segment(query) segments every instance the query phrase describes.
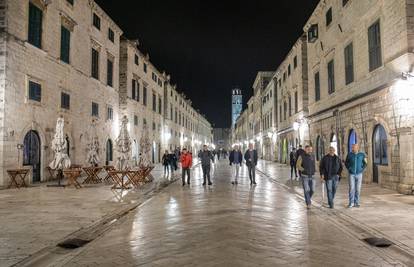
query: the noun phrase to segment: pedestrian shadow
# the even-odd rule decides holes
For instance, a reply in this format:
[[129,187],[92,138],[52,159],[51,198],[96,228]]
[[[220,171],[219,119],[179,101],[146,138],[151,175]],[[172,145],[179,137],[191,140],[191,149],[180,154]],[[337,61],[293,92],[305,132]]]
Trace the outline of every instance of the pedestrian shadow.
[[284,184],[286,185],[284,186],[293,187],[297,187],[302,185],[301,181],[300,180],[300,179],[297,180],[293,179],[289,179],[287,180],[286,180]]

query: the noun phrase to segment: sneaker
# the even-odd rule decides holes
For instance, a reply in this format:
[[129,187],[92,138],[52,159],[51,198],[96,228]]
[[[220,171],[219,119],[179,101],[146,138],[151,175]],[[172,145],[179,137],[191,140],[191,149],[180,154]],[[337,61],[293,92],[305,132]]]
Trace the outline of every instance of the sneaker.
[[360,204],[355,204],[355,207],[358,208],[360,207]]
[[253,184],[256,185],[257,184],[254,180]]
[[212,185],[212,182],[209,182],[208,185]]
[[351,204],[347,206],[349,207],[347,208],[353,208],[353,205]]
[[205,183],[204,181],[202,184],[203,186],[207,184]]
[[231,184],[235,185],[236,184],[233,180],[231,183]]
[[182,186],[185,186],[187,184],[183,183]]
[[311,209],[311,204],[308,204],[307,207],[308,210]]

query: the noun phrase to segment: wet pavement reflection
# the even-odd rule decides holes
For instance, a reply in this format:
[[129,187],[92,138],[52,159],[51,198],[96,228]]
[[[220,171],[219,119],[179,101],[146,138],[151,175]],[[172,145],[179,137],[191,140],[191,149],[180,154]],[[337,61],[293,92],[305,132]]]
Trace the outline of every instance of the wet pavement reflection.
[[231,184],[232,176],[231,168],[226,160],[221,160],[212,169],[213,185],[202,187],[201,166],[192,171],[191,185],[182,187],[180,180],[173,184],[147,202],[133,214],[129,216],[120,224],[100,238],[87,245],[67,266],[109,266],[113,265],[122,266],[338,266],[386,266],[387,264],[360,241],[348,235],[314,211],[307,211],[301,200],[278,185],[258,173],[257,186],[250,186],[247,170],[244,166],[240,174],[241,178],[237,186]]

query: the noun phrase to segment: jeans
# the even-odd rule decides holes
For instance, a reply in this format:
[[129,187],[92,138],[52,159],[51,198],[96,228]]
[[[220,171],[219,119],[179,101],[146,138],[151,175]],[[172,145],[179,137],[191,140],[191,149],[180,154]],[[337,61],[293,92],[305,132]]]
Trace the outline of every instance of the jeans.
[[306,205],[310,205],[312,197],[315,191],[315,180],[313,176],[303,175],[301,176],[302,180],[302,183],[304,191],[304,194]]
[[248,164],[248,168],[249,176],[251,183],[255,183],[255,165],[251,164]]
[[167,174],[168,176],[169,172],[169,165],[164,165],[164,175],[166,175]]
[[360,174],[350,174],[349,177],[349,205],[351,206],[355,205],[359,205],[360,198],[360,194],[362,183],[362,173]]
[[334,200],[337,188],[339,181],[339,177],[340,176],[336,175],[325,181],[325,182],[327,193],[328,203],[330,208],[333,208],[334,206]]
[[182,168],[182,183],[185,184],[185,177],[187,173],[187,183],[190,184],[190,168]]
[[239,175],[240,164],[232,164],[233,168],[234,177],[234,181],[237,182]]
[[206,165],[202,165],[203,177],[203,183],[206,183],[206,178],[208,178],[208,182],[211,183],[210,178],[210,164]]

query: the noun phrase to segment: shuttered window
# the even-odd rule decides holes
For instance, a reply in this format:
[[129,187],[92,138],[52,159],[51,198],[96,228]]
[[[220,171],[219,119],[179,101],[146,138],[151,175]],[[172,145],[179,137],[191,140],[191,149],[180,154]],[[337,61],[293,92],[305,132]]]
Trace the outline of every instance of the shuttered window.
[[294,94],[295,108],[295,113],[298,113],[298,92],[295,92]]
[[71,32],[66,28],[67,27],[61,26],[61,51],[60,56],[61,60],[67,63],[70,63],[70,36]]
[[101,27],[101,21],[100,17],[96,14],[94,12],[93,17],[93,24],[99,31]]
[[320,76],[318,71],[317,73],[315,73],[314,77],[315,97],[315,101],[319,101],[320,99]]
[[344,52],[345,70],[345,80],[346,86],[354,81],[354,76],[353,57],[353,44],[351,43],[345,48]]
[[99,115],[99,105],[97,103],[93,102],[92,103],[92,116],[94,116],[98,117]]
[[115,36],[114,31],[110,28],[108,28],[108,38],[110,41],[114,43]]
[[40,102],[41,100],[41,85],[35,82],[31,81],[29,81],[29,99],[32,100]]
[[380,28],[380,22],[378,21],[369,27],[368,31],[369,53],[369,70],[372,71],[376,69],[382,65],[381,41]]
[[29,2],[29,21],[28,38],[28,42],[33,45],[39,48],[41,48],[42,40],[42,24],[43,14],[42,10],[33,4]]
[[334,67],[334,62],[332,59],[328,64],[327,70],[328,74],[328,93],[331,94],[335,92],[335,84]]
[[113,61],[109,59],[107,61],[107,85],[113,87]]
[[96,50],[92,48],[92,57],[91,72],[91,76],[96,79],[99,79],[99,52]]
[[147,105],[147,88],[145,87],[143,87],[143,103],[146,107]]
[[61,107],[62,109],[66,109],[69,110],[70,108],[70,95],[66,93],[63,93],[62,91],[61,96]]

